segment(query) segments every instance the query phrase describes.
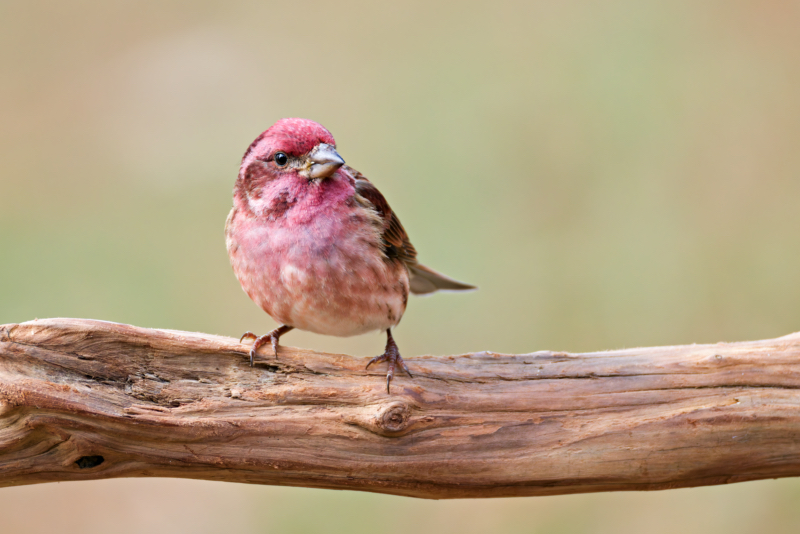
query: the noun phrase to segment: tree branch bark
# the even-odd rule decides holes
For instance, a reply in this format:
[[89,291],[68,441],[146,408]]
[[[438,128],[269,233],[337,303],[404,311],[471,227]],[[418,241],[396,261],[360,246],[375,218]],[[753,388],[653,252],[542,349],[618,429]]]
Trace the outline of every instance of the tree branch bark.
[[250,369],[245,346],[230,338],[77,319],[52,319],[0,326],[0,486],[119,477],[173,477],[368,491],[427,498],[491,497],[676,488],[800,475],[800,333],[765,341],[635,349],[583,354],[542,352],[520,355],[482,353],[409,359],[415,379],[400,374],[392,383],[392,395],[386,395],[383,366],[365,371],[366,359],[283,347],[278,360],[267,351]]

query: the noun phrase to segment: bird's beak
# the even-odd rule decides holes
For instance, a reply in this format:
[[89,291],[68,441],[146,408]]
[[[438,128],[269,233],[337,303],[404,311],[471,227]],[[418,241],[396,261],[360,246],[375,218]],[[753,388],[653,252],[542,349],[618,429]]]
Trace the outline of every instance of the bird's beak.
[[336,151],[333,146],[325,143],[321,143],[314,148],[309,155],[309,159],[312,164],[308,175],[310,179],[318,179],[330,177],[335,171],[345,163],[343,159]]

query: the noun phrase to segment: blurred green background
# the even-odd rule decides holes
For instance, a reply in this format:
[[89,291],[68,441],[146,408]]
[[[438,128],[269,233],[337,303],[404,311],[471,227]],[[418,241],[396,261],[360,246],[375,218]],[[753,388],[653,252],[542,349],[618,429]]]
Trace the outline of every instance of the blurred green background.
[[[526,352],[542,349],[585,351],[636,346],[769,338],[800,330],[800,3],[785,1],[538,1],[361,3],[357,2],[0,1],[0,324],[56,316],[97,318],[140,325],[238,336],[245,330],[265,332],[275,324],[245,296],[231,272],[224,246],[223,228],[241,155],[252,139],[280,117],[299,116],[316,120],[332,130],[344,159],[376,182],[400,216],[425,264],[481,287],[479,292],[414,299],[395,336],[405,356],[473,351]],[[2,532],[122,533],[403,532],[794,533],[800,531],[800,481],[792,479],[663,492],[438,502],[369,494],[162,479],[34,485],[0,490]],[[346,340],[292,332],[286,344],[372,357],[383,349],[383,338],[376,334]]]

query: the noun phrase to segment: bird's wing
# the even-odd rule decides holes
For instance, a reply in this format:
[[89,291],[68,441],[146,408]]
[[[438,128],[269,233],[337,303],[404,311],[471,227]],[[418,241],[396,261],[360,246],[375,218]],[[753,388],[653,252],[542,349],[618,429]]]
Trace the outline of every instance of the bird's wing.
[[355,192],[370,203],[383,221],[383,228],[382,237],[384,244],[384,252],[391,258],[396,258],[409,265],[417,264],[416,258],[417,253],[399,219],[391,209],[385,198],[375,186],[362,174],[354,169],[347,167],[349,172],[355,180]]
[[389,258],[397,258],[405,264],[409,271],[410,287],[411,292],[415,294],[425,294],[434,292],[438,290],[471,290],[477,287],[457,281],[433,270],[417,262],[416,258],[417,253],[399,219],[391,209],[385,198],[380,192],[364,175],[348,166],[347,170],[355,180],[355,188],[357,195],[369,202],[383,220],[383,230],[382,237],[384,244],[384,251]]

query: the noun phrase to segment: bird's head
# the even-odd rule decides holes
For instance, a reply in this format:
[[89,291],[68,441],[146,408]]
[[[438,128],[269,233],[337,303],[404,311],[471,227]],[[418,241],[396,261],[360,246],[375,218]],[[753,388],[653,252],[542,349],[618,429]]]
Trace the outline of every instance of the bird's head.
[[236,190],[251,199],[261,196],[265,187],[277,180],[288,179],[296,182],[299,177],[309,183],[318,182],[330,177],[345,163],[336,151],[334,138],[328,130],[316,122],[306,119],[288,118],[281,119],[255,139],[246,152],[242,160]]

